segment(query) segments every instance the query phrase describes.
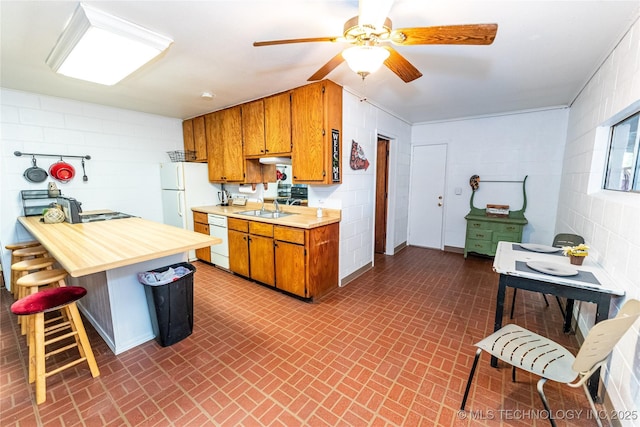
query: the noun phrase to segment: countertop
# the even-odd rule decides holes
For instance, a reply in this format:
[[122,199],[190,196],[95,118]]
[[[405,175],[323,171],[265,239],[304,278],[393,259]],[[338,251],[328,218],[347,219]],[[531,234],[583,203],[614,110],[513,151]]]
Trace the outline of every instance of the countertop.
[[43,216],[18,217],[19,221],[35,239],[39,241],[71,276],[78,277],[179,253],[221,243],[221,239],[210,236],[140,218],[129,218],[74,224],[65,223],[47,224],[39,221]]
[[[262,204],[255,202],[248,202],[246,206],[211,206],[191,207],[192,211],[222,215],[235,218],[268,223],[299,228],[310,229],[340,222],[341,218],[341,211],[334,209],[323,209],[323,216],[319,218],[316,215],[317,209],[308,207],[287,205],[280,205],[280,211],[287,213],[295,213],[295,215],[272,219],[245,215],[238,213],[244,211],[261,209]],[[265,204],[265,209],[269,210],[273,210],[272,204]]]

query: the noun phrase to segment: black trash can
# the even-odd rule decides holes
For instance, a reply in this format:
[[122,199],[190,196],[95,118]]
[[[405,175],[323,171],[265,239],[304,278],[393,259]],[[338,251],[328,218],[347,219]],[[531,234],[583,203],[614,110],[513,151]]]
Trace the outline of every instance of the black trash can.
[[[196,270],[194,266],[188,263],[179,263],[139,274],[139,281],[144,285],[153,330],[156,336],[156,340],[161,346],[166,347],[178,342],[191,335],[193,328],[193,275]],[[171,267],[175,271],[183,271],[188,270],[188,272],[168,283],[162,284],[153,283],[153,277],[148,273],[167,273]]]

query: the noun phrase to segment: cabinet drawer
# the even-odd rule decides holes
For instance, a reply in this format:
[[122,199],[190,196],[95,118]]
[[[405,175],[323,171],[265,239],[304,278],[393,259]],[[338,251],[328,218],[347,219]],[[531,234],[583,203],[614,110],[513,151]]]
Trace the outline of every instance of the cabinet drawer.
[[195,232],[204,234],[209,235],[210,233],[209,224],[205,224],[197,222],[195,222],[194,225],[194,230]]
[[504,223],[502,224],[496,224],[496,228],[495,226],[496,231],[507,233],[518,233],[522,230],[523,226],[519,224],[512,224]]
[[255,235],[263,236],[268,237],[273,237],[274,231],[274,225],[260,222],[251,221],[249,224],[249,233]]
[[520,233],[518,232],[513,233],[503,232],[495,232],[493,235],[493,239],[491,239],[495,242],[503,241],[512,242],[520,242],[521,238]]
[[492,240],[493,231],[484,229],[470,229],[467,234],[469,239],[486,240]]
[[248,223],[250,223],[246,220],[244,220],[233,218],[228,218],[228,229],[247,233],[249,229]]
[[275,226],[274,231],[274,239],[302,245],[305,243],[305,234],[304,229],[300,229],[280,226]]
[[208,216],[206,213],[198,212],[193,212],[194,220],[194,222],[199,223],[203,223],[207,224],[208,222]]
[[467,223],[468,229],[484,229],[488,228],[487,225],[487,223],[483,221],[478,221],[468,220]]
[[466,250],[470,252],[476,252],[484,254],[492,254],[492,247],[495,246],[491,241],[479,240],[468,239],[467,242]]

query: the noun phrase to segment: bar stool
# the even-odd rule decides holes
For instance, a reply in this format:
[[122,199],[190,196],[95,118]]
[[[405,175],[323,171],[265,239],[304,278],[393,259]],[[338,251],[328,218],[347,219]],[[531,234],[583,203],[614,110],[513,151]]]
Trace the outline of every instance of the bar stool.
[[[55,260],[49,257],[45,257],[43,258],[34,258],[16,262],[11,265],[12,286],[11,290],[16,300],[27,295],[25,294],[21,294],[25,289],[17,285],[17,280],[30,273],[42,270],[51,270]],[[18,316],[18,324],[21,324],[21,318]]]
[[[65,279],[69,273],[62,269],[51,269],[49,270],[42,270],[22,276],[17,279],[16,283],[18,300],[27,296],[38,292],[40,287],[48,286],[51,287],[66,287]],[[21,323],[21,331],[23,335],[27,334],[27,324],[18,316],[18,322]],[[23,263],[37,261],[37,259],[20,262]],[[43,260],[42,265],[46,263],[47,258],[41,258]],[[60,318],[57,317],[50,321],[54,321]]]
[[[12,261],[11,265],[18,262],[29,259],[41,257],[46,257],[49,255],[47,250],[39,244],[38,245],[17,249],[12,251]],[[12,269],[11,280],[11,291],[15,299],[17,299],[16,287],[15,284],[17,278]]]
[[[41,244],[37,241],[33,240],[29,241],[9,244],[4,247],[11,252],[11,265],[21,260],[15,256],[13,252],[17,250],[37,246]],[[11,286],[13,285],[13,275],[12,277],[10,285]],[[11,287],[11,291],[13,294],[14,289]]]
[[[43,290],[25,297],[13,303],[10,311],[19,316],[24,316],[28,323],[29,355],[29,383],[35,382],[36,394],[36,403],[40,404],[46,401],[46,378],[83,362],[87,362],[93,378],[101,375],[94,356],[81,318],[75,302],[88,293],[85,288],[74,286],[61,287]],[[71,323],[71,332],[50,338],[45,340],[44,314],[56,309],[63,310]],[[78,347],[79,357],[62,366],[56,367],[48,372],[46,368],[46,358],[66,351],[74,347]],[[76,340],[73,344],[64,345],[47,352],[46,347],[59,342],[72,337]]]

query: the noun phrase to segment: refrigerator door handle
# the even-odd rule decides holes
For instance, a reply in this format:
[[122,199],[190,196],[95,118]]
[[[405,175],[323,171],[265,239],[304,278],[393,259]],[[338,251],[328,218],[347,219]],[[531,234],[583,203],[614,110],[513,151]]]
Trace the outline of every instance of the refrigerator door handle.
[[178,214],[180,217],[184,217],[184,207],[182,201],[181,192],[176,192],[177,201],[178,209]]
[[175,168],[176,174],[176,182],[177,188],[182,190],[184,189],[184,185],[182,181],[182,178],[181,169],[178,163]]

